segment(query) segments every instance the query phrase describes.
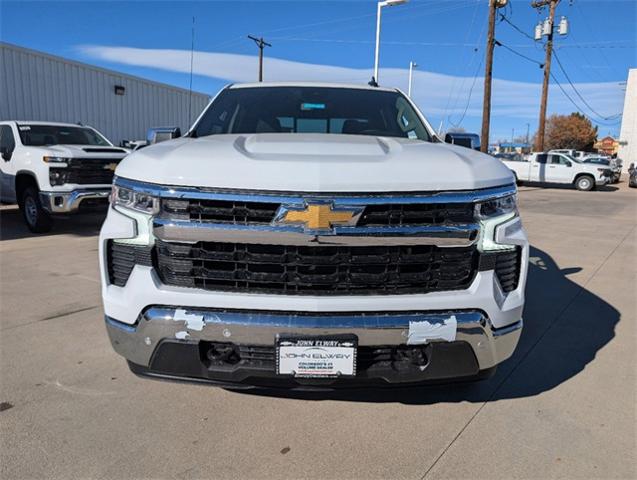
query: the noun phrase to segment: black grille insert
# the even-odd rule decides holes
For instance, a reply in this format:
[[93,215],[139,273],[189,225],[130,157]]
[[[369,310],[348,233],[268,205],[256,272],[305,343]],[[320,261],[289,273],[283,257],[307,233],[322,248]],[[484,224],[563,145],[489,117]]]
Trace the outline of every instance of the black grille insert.
[[164,283],[171,285],[216,290],[315,295],[382,294],[423,293],[437,291],[467,289],[474,277],[479,262],[476,247],[444,248],[433,246],[386,246],[362,247],[340,246],[295,246],[199,242],[195,244],[185,244],[157,241],[156,267]]
[[474,206],[470,203],[442,203],[438,204],[403,204],[371,205],[366,207],[357,225],[362,226],[407,226],[430,225],[442,225],[452,223],[470,223],[474,221]]
[[111,184],[113,180],[114,170],[113,165],[117,165],[122,159],[116,159],[76,158],[70,160],[68,166],[65,170],[66,177],[65,178],[66,183],[89,185],[90,184]]
[[484,253],[480,256],[479,271],[494,270],[503,291],[507,293],[516,289],[519,283],[521,260],[521,248],[517,247],[511,250],[496,252]]
[[110,284],[122,287],[125,286],[135,264],[148,266],[152,266],[152,247],[117,243],[112,240],[108,240],[107,245],[107,266]]
[[519,281],[521,260],[521,250],[519,246],[513,251],[501,252],[496,255],[495,273],[503,291],[507,293],[516,289]]
[[199,222],[239,224],[241,225],[256,224],[266,225],[271,223],[279,207],[279,203],[267,203],[214,200],[177,200],[165,199],[162,203],[163,214],[170,218],[174,218]]

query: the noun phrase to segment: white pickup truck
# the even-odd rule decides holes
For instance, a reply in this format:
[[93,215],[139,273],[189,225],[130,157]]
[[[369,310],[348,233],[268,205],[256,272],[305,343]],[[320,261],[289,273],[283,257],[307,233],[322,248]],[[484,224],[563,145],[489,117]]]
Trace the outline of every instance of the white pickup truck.
[[531,182],[565,184],[572,184],[579,190],[587,191],[593,189],[597,186],[605,185],[611,181],[612,173],[611,168],[588,163],[584,163],[565,154],[564,153],[532,153],[526,159],[518,160],[501,160],[513,173],[517,182]]
[[1,121],[0,126],[0,168],[1,182],[0,195],[3,203],[18,203],[28,228],[37,233],[49,231],[53,224],[53,216],[107,209],[115,167],[129,151],[114,146],[96,130],[87,126],[59,123],[23,121]]
[[117,168],[111,205],[100,235],[100,266],[106,327],[114,349],[128,360],[130,370],[139,375],[219,384],[232,387],[328,388],[366,386],[407,386],[432,381],[482,378],[513,353],[521,332],[529,246],[516,206],[516,188],[512,174],[500,161],[479,152],[441,142],[411,100],[398,90],[365,86],[304,83],[230,85],[221,91],[186,135],[132,152]]

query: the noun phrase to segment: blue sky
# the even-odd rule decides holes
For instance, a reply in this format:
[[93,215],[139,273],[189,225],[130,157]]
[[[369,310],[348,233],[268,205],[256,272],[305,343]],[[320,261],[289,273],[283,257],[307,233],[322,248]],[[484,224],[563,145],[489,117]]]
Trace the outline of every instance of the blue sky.
[[[196,17],[193,89],[214,95],[226,83],[256,80],[257,48],[245,35],[262,35],[274,46],[266,50],[265,79],[365,82],[372,76],[376,2],[367,0],[351,1],[212,1],[199,2],[1,1],[0,6],[0,37],[3,41],[188,88],[189,77],[192,16]],[[414,98],[435,128],[459,126],[471,131],[480,131],[484,62],[488,0],[412,0],[406,5],[383,9],[380,81],[385,85],[407,89],[407,69],[410,59],[420,64],[414,77]],[[569,17],[570,35],[557,38],[557,56],[577,91],[573,90],[563,72],[555,62],[552,71],[572,101],[553,83],[549,96],[549,113],[568,113],[580,109],[597,121],[601,134],[618,134],[624,93],[621,83],[625,81],[628,69],[637,67],[637,0],[562,0],[556,14]],[[496,37],[504,46],[495,50],[491,141],[525,134],[529,123],[531,135],[536,130],[542,71],[538,65],[511,52],[507,47],[535,61],[544,62],[542,45],[530,39],[503,20],[496,25]],[[510,0],[507,7],[500,10],[517,28],[532,36],[535,24],[549,12],[538,13],[527,1]]]

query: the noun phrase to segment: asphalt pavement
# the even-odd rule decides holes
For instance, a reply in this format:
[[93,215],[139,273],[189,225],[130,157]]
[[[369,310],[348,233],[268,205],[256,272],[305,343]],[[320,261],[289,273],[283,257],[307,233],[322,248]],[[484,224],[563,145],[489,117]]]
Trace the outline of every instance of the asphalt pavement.
[[4,479],[49,478],[72,479],[181,478],[426,478],[637,478],[636,443],[637,193],[624,182],[601,191],[581,192],[566,188],[521,187],[519,197],[521,212],[532,246],[523,335],[515,355],[503,364],[492,379],[477,384],[441,386],[413,390],[278,394],[267,392],[239,393],[213,387],[139,379],[130,373],[123,359],[113,352],[104,329],[97,268],[97,240],[100,218],[82,217],[59,221],[51,234],[34,236],[26,230],[15,206],[0,208],[0,477]]

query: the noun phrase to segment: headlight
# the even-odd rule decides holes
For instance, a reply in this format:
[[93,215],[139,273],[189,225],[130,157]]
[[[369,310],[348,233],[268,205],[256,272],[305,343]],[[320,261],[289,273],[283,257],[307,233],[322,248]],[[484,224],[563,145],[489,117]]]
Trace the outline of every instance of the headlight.
[[49,168],[49,175],[50,185],[55,186],[62,185],[67,183],[68,171],[66,168]]
[[517,199],[515,194],[508,196],[483,202],[476,204],[476,217],[479,219],[487,219],[513,213],[517,214]]
[[66,166],[68,166],[68,162],[72,159],[69,158],[53,156],[43,156],[43,161],[46,163],[60,164]]
[[149,214],[157,214],[159,211],[159,200],[158,198],[143,192],[139,192],[132,189],[122,187],[117,185],[113,185],[111,196],[111,204],[114,206],[118,206]]

